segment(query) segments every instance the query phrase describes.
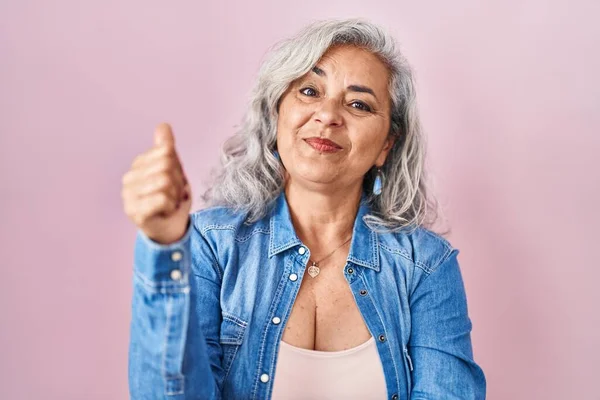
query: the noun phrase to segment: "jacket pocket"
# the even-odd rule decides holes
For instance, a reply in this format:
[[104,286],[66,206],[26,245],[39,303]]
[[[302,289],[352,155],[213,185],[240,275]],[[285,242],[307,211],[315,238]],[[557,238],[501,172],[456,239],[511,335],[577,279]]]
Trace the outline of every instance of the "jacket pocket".
[[238,318],[224,313],[221,325],[220,338],[220,342],[222,350],[222,366],[224,373],[224,379],[226,378],[230,370],[239,348],[243,341],[247,325],[247,323]]

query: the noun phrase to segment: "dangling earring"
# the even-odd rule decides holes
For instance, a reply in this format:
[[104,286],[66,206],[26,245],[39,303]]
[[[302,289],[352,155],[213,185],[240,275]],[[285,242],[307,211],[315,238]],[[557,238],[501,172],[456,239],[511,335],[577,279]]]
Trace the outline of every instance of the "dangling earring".
[[278,151],[276,150],[274,150],[273,153],[274,157],[279,161],[281,162],[281,159]]
[[382,193],[383,179],[383,173],[382,173],[380,168],[378,166],[376,175],[373,186],[373,193],[378,196]]

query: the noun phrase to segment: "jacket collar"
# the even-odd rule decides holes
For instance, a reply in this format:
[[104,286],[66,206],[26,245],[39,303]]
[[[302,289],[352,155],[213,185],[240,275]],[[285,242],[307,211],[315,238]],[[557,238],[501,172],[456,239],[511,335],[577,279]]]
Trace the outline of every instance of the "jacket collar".
[[[348,259],[352,263],[379,271],[379,254],[378,249],[379,245],[377,233],[370,228],[363,219],[371,210],[367,200],[366,195],[363,194],[354,224],[353,233]],[[303,244],[297,236],[291,220],[288,204],[283,190],[275,200],[270,217],[270,233],[269,258],[277,254],[295,246]]]

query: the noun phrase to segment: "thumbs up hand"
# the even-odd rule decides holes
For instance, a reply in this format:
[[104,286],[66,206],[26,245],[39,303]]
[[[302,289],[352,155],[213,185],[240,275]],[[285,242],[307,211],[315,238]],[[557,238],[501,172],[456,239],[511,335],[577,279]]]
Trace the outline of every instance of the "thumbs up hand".
[[129,219],[151,239],[162,244],[170,244],[181,239],[187,230],[192,200],[191,188],[187,180],[180,161],[175,149],[175,139],[170,126],[163,122],[156,129],[154,135],[154,146],[135,158],[130,168],[122,177],[122,197],[124,210]]

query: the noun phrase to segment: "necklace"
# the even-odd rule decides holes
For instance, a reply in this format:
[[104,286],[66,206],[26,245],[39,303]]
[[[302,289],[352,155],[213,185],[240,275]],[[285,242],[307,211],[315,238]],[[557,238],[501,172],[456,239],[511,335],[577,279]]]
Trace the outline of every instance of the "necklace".
[[323,261],[328,258],[333,254],[339,249],[351,240],[352,236],[350,236],[346,241],[337,247],[327,255],[325,257],[318,261],[310,260],[308,261],[312,261],[312,265],[308,267],[308,272],[311,277],[314,278],[319,275],[320,271],[319,264]]

